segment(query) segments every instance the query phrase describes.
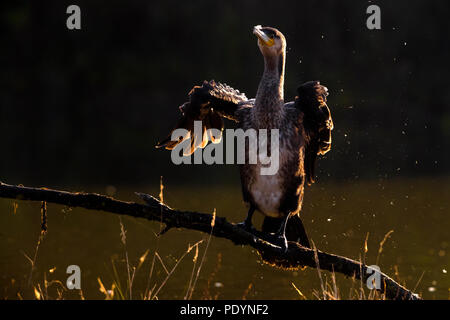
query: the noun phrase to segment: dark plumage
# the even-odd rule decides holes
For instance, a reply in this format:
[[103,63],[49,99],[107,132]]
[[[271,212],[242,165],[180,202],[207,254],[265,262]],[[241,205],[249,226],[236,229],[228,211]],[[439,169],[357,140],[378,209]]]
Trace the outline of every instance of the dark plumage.
[[[309,246],[309,242],[299,214],[302,205],[305,181],[308,185],[314,182],[314,170],[317,157],[329,151],[331,147],[331,132],[333,124],[326,100],[328,90],[317,81],[308,82],[298,87],[298,94],[293,102],[284,103],[285,50],[286,46],[285,37],[277,29],[257,26],[253,30],[258,39],[258,46],[264,57],[264,70],[255,99],[249,99],[243,94],[229,86],[211,81],[193,88],[189,94],[189,100],[179,108],[183,114],[176,128],[185,128],[190,132],[177,141],[170,141],[170,136],[156,146],[171,149],[184,140],[191,138],[190,155],[199,147],[205,147],[209,139],[217,143],[221,137],[211,135],[211,128],[223,130],[223,117],[237,122],[242,129],[279,129],[280,136],[279,147],[279,170],[273,175],[260,175],[261,163],[240,165],[242,188],[244,201],[250,206],[247,218],[241,225],[249,230],[252,228],[251,219],[254,211],[258,210],[266,216],[262,230],[276,235],[275,241],[282,247],[287,248],[287,240],[300,242],[304,246]],[[195,120],[202,120],[203,132],[202,137],[193,137],[193,125]]]

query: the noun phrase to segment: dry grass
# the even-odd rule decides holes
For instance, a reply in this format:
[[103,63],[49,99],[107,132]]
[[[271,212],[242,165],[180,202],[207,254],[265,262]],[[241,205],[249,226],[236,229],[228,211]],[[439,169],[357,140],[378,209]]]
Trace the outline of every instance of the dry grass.
[[[192,259],[193,266],[191,275],[188,282],[186,292],[183,299],[187,300],[192,299],[193,294],[202,269],[211,239],[212,233],[208,236],[201,260],[198,262],[200,246],[205,240],[198,240],[194,245],[189,245],[185,251],[176,261],[175,265],[169,269],[159,254],[158,250],[160,243],[160,235],[163,230],[163,224],[161,220],[159,234],[157,235],[156,248],[154,252],[147,279],[147,285],[145,291],[140,294],[140,298],[146,300],[157,300],[160,293],[166,285],[167,281],[171,278],[182,261],[192,252],[194,255]],[[124,292],[114,261],[112,261],[113,275],[113,282],[110,290],[106,290],[100,278],[98,280],[100,286],[99,290],[105,295],[105,299],[133,299],[133,283],[137,273],[143,265],[149,253],[149,249],[140,257],[136,265],[131,265],[128,255],[126,238],[126,230],[120,218],[120,231],[121,241],[123,245],[127,272],[126,289]],[[157,262],[165,272],[165,276],[160,283],[153,279],[154,272]],[[163,194],[164,185],[161,176],[159,197],[162,204],[164,199]],[[211,226],[213,229],[215,223],[216,211],[214,210]]]
[[[313,241],[311,241],[315,254],[315,258],[317,266],[318,277],[320,281],[320,290],[313,290],[312,295],[312,299],[325,300],[387,300],[384,294],[376,290],[368,290],[366,284],[361,279],[351,278],[351,287],[347,295],[343,296],[337,284],[335,272],[324,272],[320,269],[316,246]],[[378,265],[383,248],[384,245],[394,230],[390,230],[384,237],[379,244],[376,261],[376,265]],[[368,245],[369,233],[367,233],[364,243],[363,250],[363,254],[359,261],[361,265],[366,263],[366,255],[369,250]],[[293,282],[292,284],[293,287],[298,294],[300,299],[308,299]],[[413,291],[414,293],[423,276],[423,272],[418,281]],[[398,269],[396,275],[398,279]]]
[[[120,219],[120,240],[124,249],[122,261],[126,268],[126,273],[119,274],[116,260],[111,259],[112,281],[109,287],[105,286],[104,279],[98,278],[99,290],[106,300],[118,299],[123,300],[133,299],[158,300],[160,295],[169,279],[174,276],[181,262],[191,254],[192,270],[187,278],[183,296],[187,300],[192,299],[208,251],[208,247],[211,240],[211,234],[205,239],[200,240],[192,245],[188,245],[187,249],[176,259],[176,263],[170,268],[157,251],[153,251],[153,259],[147,270],[143,267],[150,254],[150,249],[147,249],[136,261],[134,265],[129,258],[127,248],[127,230]],[[312,291],[311,295],[305,294],[293,281],[291,284],[300,300],[316,299],[321,300],[385,300],[385,295],[375,290],[368,290],[365,283],[355,278],[350,279],[352,285],[348,293],[343,294],[340,289],[334,272],[324,272],[318,266],[317,273],[320,284],[320,288]],[[31,287],[37,300],[64,299],[68,290],[61,281],[54,280],[49,282],[46,278],[45,272],[43,282]],[[208,300],[220,298],[218,294],[212,295],[210,290],[211,283],[221,266],[221,255],[218,254],[216,266],[208,278],[206,286],[203,291],[202,298]],[[138,272],[148,272],[150,281],[144,291],[133,294],[133,283]],[[379,244],[377,262],[383,250],[383,246],[391,233],[390,231]],[[156,278],[151,276],[157,266],[164,272],[163,277]],[[240,298],[245,300],[254,286],[250,282],[248,287]],[[367,243],[368,234],[363,247],[363,257],[361,261],[365,260],[365,255],[368,251]],[[318,264],[317,250],[313,241],[312,241],[316,262]],[[49,295],[49,287],[54,287],[55,295]],[[79,290],[79,299],[84,299],[83,292]],[[19,293],[18,298],[22,298]]]
[[[199,240],[191,246],[190,243],[182,255],[178,257],[174,266],[169,268],[158,252],[160,241],[160,235],[163,230],[163,224],[161,220],[160,225],[160,231],[156,236],[156,247],[154,251],[147,278],[147,284],[145,290],[138,294],[134,294],[133,285],[138,273],[144,270],[143,266],[149,255],[150,249],[147,249],[134,264],[130,260],[127,248],[127,231],[121,217],[119,217],[120,235],[120,239],[123,249],[123,261],[126,267],[125,285],[123,285],[123,280],[119,272],[116,259],[111,258],[111,287],[107,287],[101,277],[97,278],[99,290],[107,301],[115,299],[124,300],[138,299],[149,300],[157,300],[169,279],[173,276],[180,264],[189,254],[193,254],[192,262],[193,262],[192,272],[187,284],[187,288],[184,297],[187,300],[192,299],[205,259],[212,236],[211,232],[206,240],[206,245],[201,256],[201,260],[198,259],[201,250],[200,246],[206,239]],[[69,291],[63,283],[59,280],[47,281],[47,273],[44,272],[44,278],[42,283],[33,284],[33,274],[38,256],[39,248],[45,234],[44,228],[39,235],[33,258],[30,258],[24,251],[23,254],[30,263],[31,267],[28,279],[28,285],[32,292],[35,299],[40,300],[59,300],[64,299]],[[154,278],[154,271],[158,264],[164,271],[165,275],[162,280]],[[161,202],[163,202],[163,190],[164,188],[161,176],[159,197]],[[77,291],[80,299],[84,300],[84,296],[82,290],[69,290],[72,292]],[[215,224],[216,211],[214,210],[211,226],[213,229]],[[20,291],[17,295],[17,299],[24,299]],[[56,268],[52,268],[48,272],[53,273]],[[53,293],[49,294],[49,288],[52,288]],[[15,213],[17,206],[13,208]]]

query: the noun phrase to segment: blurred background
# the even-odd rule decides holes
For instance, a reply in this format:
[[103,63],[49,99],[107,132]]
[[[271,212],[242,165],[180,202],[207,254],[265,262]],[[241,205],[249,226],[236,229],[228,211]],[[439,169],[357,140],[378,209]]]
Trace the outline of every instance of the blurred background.
[[[332,150],[318,162],[317,183],[306,191],[304,210],[305,224],[319,248],[358,259],[368,233],[369,245],[368,259],[376,260],[379,243],[387,232],[394,230],[383,252],[382,269],[413,288],[415,284],[425,297],[447,299],[449,295],[449,176],[450,94],[448,77],[449,29],[447,1],[232,1],[228,2],[130,1],[48,1],[3,2],[0,14],[1,42],[0,67],[0,180],[6,183],[104,193],[135,201],[134,191],[158,193],[161,175],[164,182],[166,203],[179,208],[211,212],[215,208],[232,221],[242,221],[246,210],[241,199],[238,169],[234,166],[203,165],[179,166],[172,164],[169,152],[154,149],[154,145],[170,131],[179,116],[178,106],[185,101],[191,87],[209,79],[225,82],[253,98],[264,67],[251,27],[258,24],[276,27],[285,35],[288,44],[285,97],[292,100],[300,83],[318,79],[330,90],[329,103],[335,125]],[[43,243],[34,279],[40,281],[45,271],[58,264],[63,279],[66,260],[84,264],[90,289],[84,291],[85,297],[101,297],[95,277],[112,267],[109,262],[112,255],[122,254],[117,216],[98,213],[81,214],[77,208],[61,219],[60,206],[49,212],[49,233]],[[206,287],[221,254],[222,268],[216,272],[218,298],[241,298],[243,294],[256,298],[299,298],[291,283],[296,282],[309,299],[319,284],[316,271],[304,271],[300,275],[273,269],[257,262],[258,256],[248,248],[237,249],[227,242],[214,239],[199,286]],[[29,264],[22,253],[33,254],[39,231],[39,204],[21,203],[16,211],[12,201],[0,200],[0,283],[4,297],[17,298],[17,291],[27,296]],[[148,248],[154,251],[156,224],[125,219],[128,230],[137,239],[127,247],[137,258]],[[202,235],[185,231],[170,231],[160,245],[169,260],[173,250],[182,252],[190,241],[201,239]],[[81,7],[81,30],[68,30],[66,9],[71,3]],[[381,7],[381,30],[368,30],[366,9],[372,3]],[[177,298],[179,286],[187,280],[180,275],[161,293],[164,298]],[[243,274],[236,280],[235,269]],[[200,288],[197,298],[203,297]]]

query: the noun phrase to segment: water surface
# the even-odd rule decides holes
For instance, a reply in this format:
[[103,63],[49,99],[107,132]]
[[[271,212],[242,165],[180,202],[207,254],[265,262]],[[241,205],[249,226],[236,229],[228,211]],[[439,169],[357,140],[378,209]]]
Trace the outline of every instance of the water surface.
[[[309,235],[319,249],[358,260],[363,258],[367,264],[376,264],[380,242],[389,231],[394,231],[385,242],[377,263],[382,270],[411,289],[417,285],[416,291],[428,299],[448,299],[450,287],[449,217],[449,178],[425,178],[333,183],[319,183],[307,189],[302,214]],[[123,216],[122,222],[126,230],[126,248],[121,241],[119,216],[113,214],[48,204],[48,232],[40,245],[32,278],[32,286],[29,286],[30,264],[25,255],[33,258],[40,229],[40,203],[0,199],[0,298],[34,298],[33,286],[43,285],[45,276],[48,281],[57,279],[65,282],[67,265],[77,264],[81,267],[83,296],[88,299],[101,299],[105,297],[99,290],[98,277],[109,289],[114,279],[113,262],[116,268],[122,287],[126,286],[127,274],[125,251],[131,265],[138,265],[139,258],[149,249],[148,256],[136,274],[133,286],[133,298],[140,298],[148,285],[148,276],[155,248],[169,272],[189,246],[203,239],[196,265],[201,261],[207,240],[207,235],[187,230],[171,230],[157,241],[155,235],[160,227],[158,223]],[[228,240],[212,238],[192,297],[200,299],[301,299],[293,284],[309,299],[315,299],[313,292],[320,289],[320,280],[316,269],[292,271],[280,270],[261,263],[258,254],[250,247],[235,246]],[[202,186],[164,186],[164,201],[174,208],[212,213],[215,207],[219,216],[226,216],[230,221],[237,222],[244,219],[246,212],[241,196],[239,184],[226,186],[211,186],[206,180]],[[191,250],[180,263],[158,294],[159,299],[181,299],[185,296],[192,273],[195,250]],[[139,187],[101,186],[86,190],[100,193],[115,192],[115,198],[137,201],[133,191],[141,191],[158,195],[158,187]],[[158,288],[166,277],[166,269],[157,261],[149,287]],[[354,282],[337,274],[337,282],[342,298],[347,298]],[[79,292],[64,292],[65,298],[79,298]],[[50,297],[56,297],[55,289],[59,285],[53,285],[49,292]],[[255,215],[255,224],[259,226],[262,221],[261,215]],[[367,236],[368,253],[364,254],[364,244]],[[330,273],[324,271],[322,276],[330,279]]]

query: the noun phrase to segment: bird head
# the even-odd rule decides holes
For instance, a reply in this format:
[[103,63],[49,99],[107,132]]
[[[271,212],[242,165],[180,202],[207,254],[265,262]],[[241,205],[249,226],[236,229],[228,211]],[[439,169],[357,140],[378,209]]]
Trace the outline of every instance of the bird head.
[[283,53],[286,47],[286,41],[284,35],[278,30],[274,28],[268,27],[263,27],[260,25],[258,25],[253,28],[253,33],[258,39],[258,46],[260,50],[264,57],[268,58],[273,57],[277,57]]

